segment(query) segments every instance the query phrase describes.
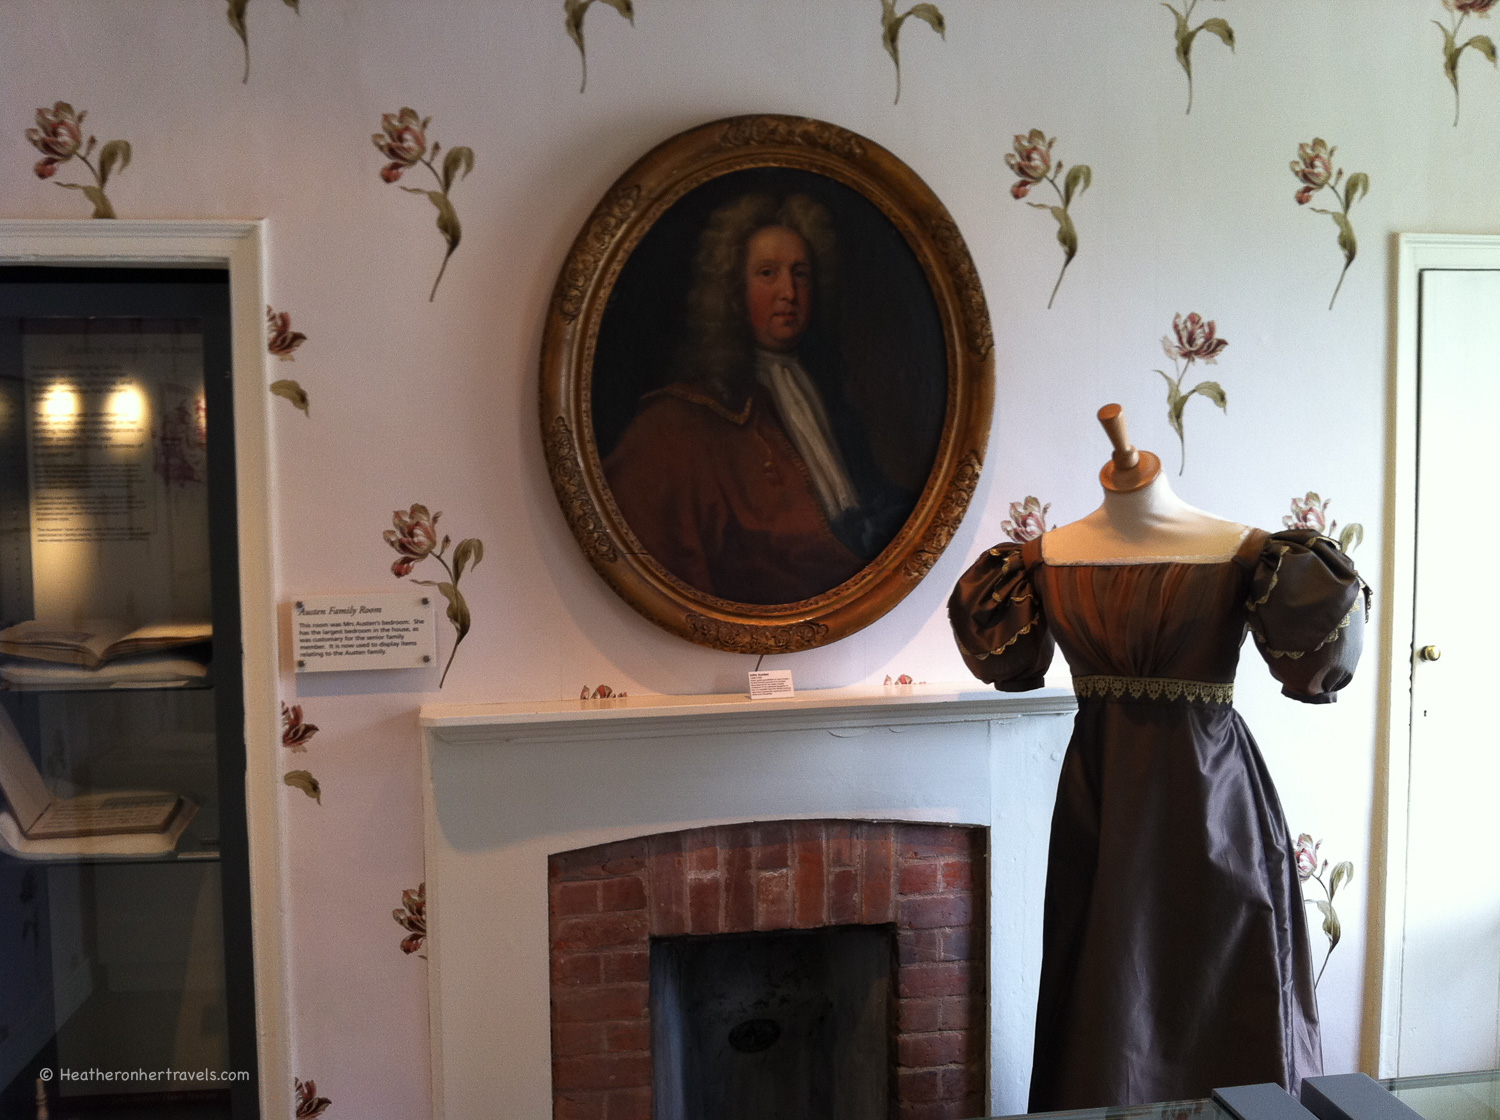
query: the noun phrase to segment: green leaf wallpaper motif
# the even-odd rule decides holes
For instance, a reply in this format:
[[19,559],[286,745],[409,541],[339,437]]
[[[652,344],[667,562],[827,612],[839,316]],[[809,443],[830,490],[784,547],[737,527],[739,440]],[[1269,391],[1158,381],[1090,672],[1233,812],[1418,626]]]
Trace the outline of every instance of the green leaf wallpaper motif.
[[[303,711],[300,705],[289,705],[281,702],[282,742],[283,747],[295,753],[305,753],[309,742],[319,731],[318,726],[304,721]],[[287,772],[283,778],[284,785],[302,790],[306,795],[321,804],[321,785],[308,770],[300,769]]]
[[1163,6],[1171,12],[1175,20],[1175,55],[1187,78],[1188,96],[1185,113],[1190,114],[1193,106],[1193,85],[1192,52],[1195,41],[1202,31],[1218,37],[1232,52],[1235,47],[1235,33],[1226,20],[1217,17],[1207,19],[1196,27],[1191,27],[1191,18],[1200,0],[1187,0],[1184,10],[1179,11],[1172,3],[1161,2]]
[[423,504],[413,504],[408,511],[393,511],[393,529],[384,530],[383,539],[400,555],[392,564],[392,573],[398,578],[408,577],[417,563],[429,557],[437,560],[449,577],[446,581],[412,580],[417,584],[436,587],[447,601],[447,616],[456,633],[454,644],[440,679],[440,689],[445,681],[458,647],[471,628],[472,620],[468,605],[458,586],[465,569],[475,567],[483,559],[483,542],[476,538],[463,539],[453,550],[450,563],[444,557],[452,538],[444,534],[440,545],[436,535],[436,523],[442,512],[432,513]]
[[44,180],[53,178],[61,165],[76,157],[94,177],[94,184],[56,182],[65,189],[81,191],[93,206],[92,218],[113,219],[118,217],[104,190],[111,176],[127,167],[132,159],[132,146],[125,140],[110,140],[100,148],[96,163],[90,160],[97,144],[97,138],[90,134],[85,145],[82,126],[88,110],[76,111],[68,102],[56,101],[51,109],[39,108],[35,111],[36,127],[26,129],[26,138],[44,157],[33,166],[36,177]]
[[1228,346],[1227,340],[1217,337],[1215,320],[1205,321],[1199,313],[1194,312],[1186,316],[1174,315],[1173,334],[1162,338],[1163,349],[1174,364],[1175,377],[1159,369],[1155,371],[1168,383],[1168,422],[1178,436],[1181,447],[1180,476],[1185,468],[1185,446],[1184,413],[1187,402],[1195,395],[1201,395],[1227,413],[1227,394],[1216,381],[1203,381],[1185,392],[1181,389],[1184,378],[1195,362],[1200,361],[1206,364],[1216,364],[1218,354]]
[[909,18],[914,17],[924,22],[942,37],[946,39],[946,22],[941,12],[933,3],[916,3],[904,13],[897,14],[895,0],[881,0],[882,44],[894,63],[896,72],[896,89],[893,103],[899,103],[901,91],[901,70],[899,50],[899,37],[903,26]]
[[[582,66],[582,76],[579,93],[583,93],[586,89],[587,75],[587,58],[583,33],[585,16],[589,8],[597,0],[564,0],[565,26],[568,34],[579,50]],[[634,26],[634,9],[632,0],[599,0],[613,8]]]
[[1339,205],[1339,210],[1311,207],[1312,211],[1331,217],[1338,229],[1338,244],[1345,257],[1345,261],[1328,308],[1333,308],[1348,269],[1357,257],[1358,249],[1357,239],[1348,214],[1354,202],[1368,194],[1370,183],[1369,176],[1362,172],[1352,173],[1345,182],[1343,170],[1333,171],[1333,158],[1337,148],[1331,147],[1320,137],[1298,146],[1298,158],[1289,164],[1293,173],[1303,185],[1296,193],[1295,200],[1300,205],[1307,205],[1318,192],[1329,188]]
[[1041,129],[1032,129],[1027,135],[1015,134],[1013,143],[1014,151],[1005,155],[1006,164],[1018,179],[1011,187],[1012,197],[1018,200],[1025,199],[1033,187],[1044,182],[1052,187],[1061,204],[1030,202],[1030,206],[1050,212],[1058,224],[1057,239],[1064,252],[1064,260],[1046,306],[1051,310],[1067,268],[1078,253],[1079,243],[1078,234],[1070,213],[1071,203],[1092,185],[1092,171],[1088,165],[1075,164],[1059,186],[1058,179],[1063,176],[1064,166],[1062,160],[1053,165],[1052,150],[1057,138],[1047,138]]
[[[242,84],[247,84],[250,72],[250,59],[248,26],[246,17],[248,0],[227,0],[227,21],[243,44],[244,64]],[[299,0],[281,0],[285,5],[300,15]]]
[[471,148],[463,146],[453,147],[446,153],[440,172],[436,163],[442,146],[434,141],[429,148],[426,133],[432,117],[421,118],[410,107],[403,107],[398,113],[382,115],[382,132],[371,136],[375,146],[390,161],[381,169],[380,176],[387,183],[398,183],[405,171],[421,163],[433,174],[440,190],[401,186],[402,190],[419,195],[425,195],[438,211],[436,222],[447,248],[429,296],[429,302],[433,301],[448,262],[461,241],[461,224],[448,194],[456,181],[467,177],[474,167],[474,154]]
[[1472,49],[1486,58],[1493,64],[1497,64],[1496,46],[1489,36],[1475,35],[1464,41],[1458,42],[1462,26],[1471,14],[1486,19],[1499,0],[1441,0],[1450,15],[1450,22],[1446,26],[1437,20],[1432,21],[1439,29],[1443,36],[1444,72],[1454,90],[1455,110],[1453,121],[1455,127],[1459,124],[1460,98],[1458,66],[1464,50]]
[[284,774],[283,781],[285,785],[302,790],[308,796],[321,805],[321,787],[316,778],[308,770],[294,770]]

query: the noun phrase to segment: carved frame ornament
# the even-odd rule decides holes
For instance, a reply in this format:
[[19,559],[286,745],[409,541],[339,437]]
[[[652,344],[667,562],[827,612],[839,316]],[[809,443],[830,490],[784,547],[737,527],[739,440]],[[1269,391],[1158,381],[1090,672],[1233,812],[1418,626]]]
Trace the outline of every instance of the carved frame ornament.
[[[616,593],[652,622],[689,641],[724,651],[752,654],[792,652],[826,645],[866,627],[895,607],[929,571],[952,539],[976,488],[987,444],[993,400],[993,336],[978,273],[955,222],[928,186],[899,159],[872,141],[824,121],[760,114],[716,121],[679,134],[647,153],[608,190],[579,232],[558,275],[547,318],[540,364],[540,420],[549,474],[566,520],[588,560]],[[812,598],[773,604],[740,602],[711,595],[667,570],[632,531],[610,489],[597,440],[595,365],[601,350],[600,330],[630,258],[660,219],[688,194],[725,176],[777,174],[776,168],[821,177],[858,194],[900,235],[936,308],[932,341],[934,369],[946,368],[946,404],[933,395],[935,454],[908,514],[885,546],[856,574]]]

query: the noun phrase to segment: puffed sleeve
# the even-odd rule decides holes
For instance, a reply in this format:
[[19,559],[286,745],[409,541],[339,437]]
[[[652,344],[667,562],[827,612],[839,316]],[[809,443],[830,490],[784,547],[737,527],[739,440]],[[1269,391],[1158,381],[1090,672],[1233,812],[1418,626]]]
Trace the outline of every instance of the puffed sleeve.
[[950,621],[962,657],[973,675],[1003,691],[1024,691],[1040,687],[1053,655],[1054,643],[1046,626],[1039,598],[1034,593],[1029,566],[1023,561],[1021,544],[1003,543],[984,553],[958,581],[948,603]]
[[1253,571],[1247,607],[1248,626],[1274,677],[1283,684],[1283,695],[1308,703],[1328,703],[1350,681],[1361,652],[1364,627],[1368,619],[1369,591],[1348,557],[1333,540],[1309,530],[1290,530],[1270,536]]

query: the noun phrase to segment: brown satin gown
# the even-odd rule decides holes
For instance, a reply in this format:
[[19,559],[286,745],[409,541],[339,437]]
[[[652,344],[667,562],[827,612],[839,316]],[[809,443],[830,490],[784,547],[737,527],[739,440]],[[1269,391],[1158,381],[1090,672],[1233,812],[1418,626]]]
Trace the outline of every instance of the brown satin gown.
[[1062,565],[1044,562],[1040,540],[991,548],[962,576],[949,602],[950,617],[963,657],[975,675],[1007,692],[1039,688],[1057,642],[1072,669],[1080,706],[1060,778],[1051,834],[1030,1110],[1039,1112],[1205,1097],[1214,1087],[1271,1081],[1290,1088],[1321,1071],[1321,1048],[1304,908],[1283,810],[1256,744],[1232,704],[1233,677],[1247,627],[1286,695],[1308,703],[1328,703],[1350,678],[1359,654],[1369,592],[1337,544],[1310,531],[1250,531],[1233,557],[1224,561]]

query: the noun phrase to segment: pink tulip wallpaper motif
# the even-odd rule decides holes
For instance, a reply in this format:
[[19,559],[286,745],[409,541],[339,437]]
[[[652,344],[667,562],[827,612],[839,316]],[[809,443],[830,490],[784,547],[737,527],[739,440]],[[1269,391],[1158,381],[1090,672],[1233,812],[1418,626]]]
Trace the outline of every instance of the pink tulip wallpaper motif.
[[1322,841],[1315,842],[1311,834],[1301,833],[1297,840],[1294,852],[1296,870],[1301,883],[1315,882],[1323,893],[1323,898],[1305,899],[1303,903],[1316,905],[1323,917],[1322,930],[1328,942],[1328,948],[1315,978],[1315,986],[1320,982],[1332,953],[1342,938],[1342,927],[1333,905],[1338,888],[1353,879],[1355,865],[1350,861],[1343,861],[1334,867],[1332,875],[1325,879],[1329,863],[1325,858],[1320,862],[1319,852]]
[[[282,746],[294,753],[306,753],[308,744],[319,731],[318,725],[305,722],[301,705],[288,706],[283,700],[281,704]],[[295,769],[284,774],[283,783],[288,787],[298,789],[321,806],[321,786],[317,779],[307,769]]]
[[1217,357],[1228,345],[1227,340],[1218,337],[1215,320],[1206,320],[1197,312],[1184,316],[1180,314],[1173,316],[1173,333],[1162,338],[1162,348],[1174,365],[1175,376],[1159,369],[1155,371],[1167,381],[1169,423],[1178,436],[1181,447],[1180,476],[1185,468],[1185,448],[1184,415],[1186,405],[1193,395],[1202,395],[1227,413],[1227,395],[1216,381],[1203,381],[1184,392],[1181,384],[1194,363],[1217,364]]
[[294,1120],[312,1120],[323,1115],[333,1102],[328,1098],[318,1096],[315,1081],[311,1079],[305,1082],[300,1079],[294,1079],[294,1099],[295,1109]]
[[1018,178],[1009,191],[1014,199],[1025,200],[1033,188],[1044,183],[1053,189],[1060,205],[1033,201],[1028,203],[1031,207],[1049,211],[1058,224],[1057,239],[1064,252],[1064,260],[1046,306],[1051,309],[1067,269],[1078,252],[1079,244],[1077,231],[1070,214],[1070,205],[1092,185],[1092,171],[1088,165],[1076,164],[1067,173],[1061,186],[1058,182],[1064,171],[1063,161],[1053,161],[1052,150],[1057,138],[1048,138],[1041,129],[1032,129],[1027,135],[1016,134],[1013,139],[1013,151],[1005,155],[1005,163]]
[[1042,504],[1039,499],[1033,496],[1027,496],[1023,502],[1010,502],[1010,518],[1001,522],[1001,529],[1013,542],[1022,543],[1041,537],[1049,528],[1045,517],[1050,509],[1050,503]]
[[1311,530],[1337,541],[1341,550],[1349,553],[1363,541],[1364,533],[1362,524],[1356,522],[1348,523],[1340,533],[1337,521],[1329,517],[1328,510],[1332,499],[1322,499],[1317,492],[1308,491],[1304,497],[1291,499],[1291,513],[1282,517],[1284,528]]
[[[580,94],[585,91],[587,82],[587,57],[584,38],[584,22],[587,11],[597,0],[564,0],[564,22],[567,33],[578,48],[582,67],[582,76],[579,89]],[[615,10],[633,25],[634,21],[634,9],[632,0],[598,0]]]
[[[250,72],[250,53],[247,17],[248,0],[227,0],[227,21],[242,42],[244,61],[242,84],[248,84]],[[285,6],[300,14],[299,0],[281,0]]]
[[[400,943],[401,952],[409,955],[416,953],[423,947],[427,934],[425,906],[425,880],[416,888],[402,891],[402,906],[392,911],[392,917],[408,934]],[[426,960],[426,954],[421,952],[420,957]]]
[[[268,353],[285,363],[294,360],[296,350],[306,341],[306,335],[291,329],[291,315],[286,312],[277,312],[268,304],[266,308]],[[293,379],[278,379],[271,383],[270,390],[273,394],[284,398],[310,418],[310,401],[308,395],[299,382]]]
[[1460,111],[1459,64],[1465,50],[1471,49],[1486,58],[1492,64],[1497,64],[1496,46],[1488,35],[1474,35],[1463,41],[1459,41],[1463,26],[1470,15],[1487,19],[1499,0],[1441,0],[1448,13],[1448,24],[1433,20],[1443,36],[1444,73],[1453,88],[1455,107],[1453,125],[1458,126]]
[[422,118],[410,107],[403,107],[398,113],[382,115],[382,131],[372,135],[374,146],[390,161],[380,170],[380,177],[387,183],[397,183],[406,172],[419,164],[426,167],[438,184],[438,190],[407,186],[400,187],[405,192],[426,196],[438,211],[436,224],[445,241],[446,251],[429,295],[429,302],[433,301],[449,260],[459,245],[461,238],[461,225],[450,198],[450,192],[456,181],[467,177],[474,167],[474,153],[470,147],[460,146],[449,148],[440,172],[435,162],[441,151],[441,144],[434,142],[429,147],[427,133],[432,117]]
[[1235,32],[1225,19],[1216,17],[1206,19],[1196,27],[1191,26],[1191,20],[1200,0],[1187,0],[1184,9],[1180,10],[1171,3],[1162,3],[1172,14],[1175,20],[1175,56],[1187,79],[1187,103],[1185,113],[1190,114],[1193,107],[1193,82],[1192,53],[1195,42],[1200,33],[1205,32],[1218,37],[1232,52],[1235,46]]
[[896,0],[881,0],[882,45],[893,61],[896,73],[896,83],[893,103],[899,103],[901,88],[901,70],[899,48],[899,41],[902,28],[909,18],[914,17],[925,23],[941,37],[946,38],[946,22],[942,13],[933,3],[914,3],[906,12],[898,14],[896,10]]
[[1362,172],[1352,173],[1345,181],[1343,168],[1333,171],[1333,158],[1338,148],[1331,147],[1321,138],[1314,138],[1311,142],[1298,145],[1298,157],[1289,164],[1293,174],[1302,184],[1294,196],[1298,205],[1306,205],[1320,192],[1326,189],[1331,193],[1339,208],[1333,209],[1310,206],[1311,211],[1331,217],[1338,229],[1337,243],[1344,256],[1344,264],[1329,303],[1329,310],[1333,308],[1348,270],[1358,254],[1358,243],[1349,215],[1354,203],[1368,194],[1370,183],[1369,176]]
[[58,187],[82,192],[93,206],[92,218],[113,219],[118,216],[104,190],[111,177],[129,166],[132,156],[130,142],[120,139],[108,141],[98,150],[97,162],[90,159],[96,150],[97,138],[91,133],[84,142],[83,123],[89,111],[76,111],[68,102],[56,101],[51,109],[39,108],[35,110],[36,127],[26,129],[26,138],[44,157],[33,166],[34,175],[43,180],[54,179],[59,167],[76,158],[88,171],[94,180],[92,184],[54,181]]
[[423,504],[413,504],[408,511],[393,511],[393,529],[384,530],[383,538],[400,555],[391,565],[392,574],[399,578],[408,577],[416,564],[430,557],[439,563],[449,578],[443,581],[412,579],[415,584],[436,587],[448,602],[447,615],[456,635],[438,687],[443,685],[459,645],[470,630],[472,620],[468,604],[457,586],[466,568],[476,566],[483,559],[483,542],[476,538],[462,539],[453,550],[451,565],[445,557],[451,538],[445,534],[439,544],[435,526],[442,513],[431,513]]

